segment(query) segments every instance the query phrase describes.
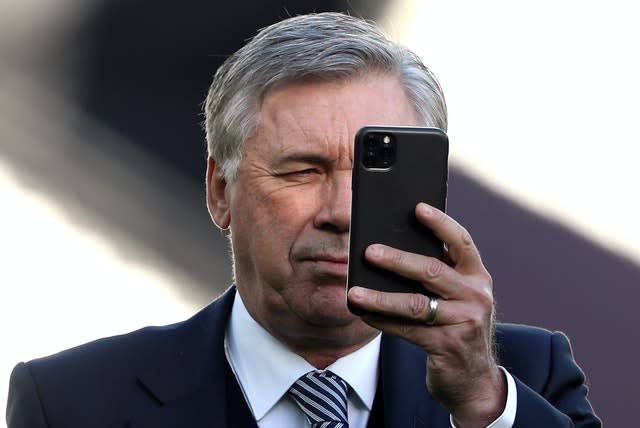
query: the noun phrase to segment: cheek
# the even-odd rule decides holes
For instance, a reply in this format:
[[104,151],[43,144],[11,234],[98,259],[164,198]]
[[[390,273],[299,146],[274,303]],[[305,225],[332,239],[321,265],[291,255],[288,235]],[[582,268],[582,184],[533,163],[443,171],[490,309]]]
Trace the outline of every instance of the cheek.
[[[291,241],[295,240],[307,228],[312,228],[314,219],[317,213],[317,203],[318,199],[316,195],[308,189],[287,189],[287,191],[276,192],[269,197],[262,201],[264,205],[263,217],[264,224],[268,224],[272,231],[272,235],[275,240],[285,239]],[[277,232],[281,236],[274,236]]]
[[257,197],[255,190],[246,192],[234,202],[231,220],[232,237],[237,281],[250,285],[256,281],[270,285],[262,290],[262,294],[270,294],[266,291],[271,288],[280,293],[295,275],[295,270],[291,262],[290,256],[296,242],[311,236],[308,232],[313,230],[314,209],[313,201],[318,199],[309,196],[307,192],[272,192],[267,198],[264,193]]
[[252,248],[264,248],[282,251],[290,248],[298,237],[307,228],[312,227],[314,218],[317,213],[319,197],[315,189],[291,187],[268,193],[260,192],[255,189],[248,191],[239,198],[233,211],[240,214],[232,217],[232,228],[234,235],[243,235],[238,237]]

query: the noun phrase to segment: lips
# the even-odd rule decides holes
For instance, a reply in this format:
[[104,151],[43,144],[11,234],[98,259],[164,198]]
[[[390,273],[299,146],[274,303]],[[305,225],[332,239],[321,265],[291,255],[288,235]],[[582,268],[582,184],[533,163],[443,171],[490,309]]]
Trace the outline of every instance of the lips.
[[292,249],[290,259],[294,264],[298,264],[310,274],[318,279],[325,278],[321,281],[329,280],[331,282],[337,281],[341,283],[345,282],[348,271],[348,244],[342,236],[315,236],[297,242]]
[[345,254],[345,256],[336,255],[322,254],[323,255],[318,255],[308,258],[312,261],[325,262],[343,264],[347,264],[348,262],[348,258]]
[[345,256],[322,254],[324,255],[319,255],[306,259],[306,261],[312,263],[313,267],[312,270],[317,274],[324,276],[335,278],[339,278],[341,282],[346,280],[348,269],[348,258]]

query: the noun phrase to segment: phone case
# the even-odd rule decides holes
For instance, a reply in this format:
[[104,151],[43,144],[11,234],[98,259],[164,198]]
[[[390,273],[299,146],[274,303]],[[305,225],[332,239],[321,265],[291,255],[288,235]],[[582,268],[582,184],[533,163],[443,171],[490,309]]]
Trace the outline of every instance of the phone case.
[[[425,202],[444,211],[446,206],[448,174],[448,137],[442,130],[435,128],[370,126],[359,130],[355,139],[352,185],[352,203],[347,287],[351,288],[356,285],[388,292],[418,292],[429,295],[423,286],[414,281],[375,267],[365,260],[364,251],[370,244],[381,243],[410,252],[443,258],[443,243],[426,227],[419,223],[415,216],[415,208],[418,202]],[[386,138],[395,143],[395,153],[385,154],[385,148],[377,149],[370,147],[376,144],[385,146]],[[351,308],[356,314],[358,308]]]

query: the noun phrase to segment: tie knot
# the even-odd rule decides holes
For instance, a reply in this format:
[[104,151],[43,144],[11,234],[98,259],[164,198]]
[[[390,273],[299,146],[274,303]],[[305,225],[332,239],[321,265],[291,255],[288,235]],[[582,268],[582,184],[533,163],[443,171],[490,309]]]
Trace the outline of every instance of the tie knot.
[[320,372],[316,371],[311,371],[298,379],[288,391],[291,396],[305,414],[313,428],[348,428],[347,411],[347,395],[348,385],[343,379],[329,371]]

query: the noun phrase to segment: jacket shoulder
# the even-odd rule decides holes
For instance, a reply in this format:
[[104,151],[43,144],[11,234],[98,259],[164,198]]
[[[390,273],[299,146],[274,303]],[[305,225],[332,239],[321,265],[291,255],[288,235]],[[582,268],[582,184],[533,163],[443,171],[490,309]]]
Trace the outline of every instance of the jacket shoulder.
[[564,334],[559,332],[553,332],[543,328],[516,324],[497,324],[496,329],[496,350],[499,364],[534,389],[540,391],[543,387],[551,371],[553,355],[553,341],[565,342],[568,348],[568,340]]
[[208,306],[187,320],[164,326],[148,326],[128,333],[102,338],[47,356],[35,359],[26,363],[30,370],[37,372],[62,372],[75,371],[78,375],[80,371],[104,370],[106,368],[134,368],[148,361],[149,355],[157,357],[159,352],[170,349],[181,350],[181,342],[188,342],[192,336],[207,329],[205,313],[210,310]]
[[515,377],[518,400],[518,407],[515,426],[555,426],[600,427],[602,423],[595,415],[587,398],[588,394],[585,375],[574,359],[569,340],[564,333],[550,331],[542,328],[510,324],[497,324],[496,329],[496,344],[499,363]]
[[[103,424],[123,413],[129,414],[158,402],[171,399],[174,395],[195,389],[201,381],[200,375],[219,376],[223,355],[223,344],[226,322],[233,299],[233,293],[226,293],[223,297],[215,301],[187,320],[166,326],[143,328],[126,334],[99,339],[52,355],[16,365],[10,382],[7,417],[10,426],[33,426],[21,424],[26,416],[38,413],[50,423],[65,421],[62,425],[82,427],[82,423],[71,424],[71,421],[101,420]],[[80,409],[70,414],[66,409]]]

